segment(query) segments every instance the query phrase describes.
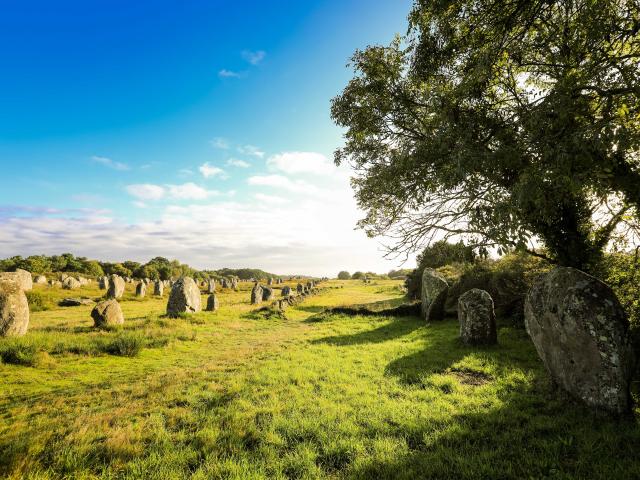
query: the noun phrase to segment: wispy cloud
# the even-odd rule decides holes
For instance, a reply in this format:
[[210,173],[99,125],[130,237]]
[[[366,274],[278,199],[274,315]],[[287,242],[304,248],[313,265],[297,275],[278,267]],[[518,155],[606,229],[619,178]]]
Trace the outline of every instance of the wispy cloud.
[[257,147],[252,145],[245,145],[243,146],[239,146],[237,149],[239,153],[246,155],[257,156],[255,157],[263,158],[265,154],[265,152],[261,150]]
[[219,196],[220,192],[213,190],[208,190],[191,182],[179,185],[167,185],[168,196],[173,199],[182,200],[203,200],[215,196]]
[[248,50],[244,50],[241,54],[243,59],[252,65],[256,66],[260,64],[264,59],[266,55],[266,52],[261,50],[255,51]]
[[[192,182],[188,182],[183,184],[169,184],[165,185],[147,184],[138,184],[128,185],[126,189],[128,193],[140,202],[149,201],[156,201],[165,199],[178,200],[202,200],[222,195],[219,191],[213,190],[209,190]],[[134,204],[139,207],[147,206],[144,203]]]
[[211,146],[215,148],[222,149],[229,149],[230,147],[229,143],[225,138],[221,137],[216,137],[210,141]]
[[206,178],[218,176],[222,178],[226,177],[224,170],[218,167],[212,165],[208,162],[202,164],[199,168],[200,173]]
[[115,161],[110,158],[101,156],[94,155],[90,158],[94,162],[115,170],[121,171],[125,171],[130,170],[130,166],[124,163],[119,162]]
[[232,158],[228,160],[227,159],[226,165],[229,166],[240,168],[248,168],[251,166],[248,162],[241,160]]
[[126,186],[126,191],[132,196],[140,200],[158,200],[162,199],[165,195],[165,190],[162,186],[151,184],[134,184]]
[[218,72],[218,76],[222,78],[240,78],[244,75],[243,73],[230,70],[226,69],[223,69]]

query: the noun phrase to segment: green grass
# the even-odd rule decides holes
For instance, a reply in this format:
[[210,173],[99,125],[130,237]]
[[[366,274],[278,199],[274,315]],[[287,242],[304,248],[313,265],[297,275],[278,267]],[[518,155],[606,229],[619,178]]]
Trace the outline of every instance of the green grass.
[[[256,314],[249,304],[250,285],[243,283],[241,292],[221,291],[221,310],[172,319],[162,318],[166,299],[121,302],[127,321],[121,329],[105,332],[93,330],[89,307],[55,308],[33,314],[30,332],[23,339],[0,341],[0,453],[0,477],[44,479],[65,478],[154,479],[265,478],[640,478],[640,430],[637,417],[620,421],[592,413],[553,389],[525,332],[512,328],[499,329],[499,347],[473,348],[459,344],[456,320],[428,325],[413,317],[353,316],[321,313],[328,307],[364,304],[377,311],[401,304],[399,282],[379,280],[367,285],[357,281],[330,282],[322,293],[287,311],[285,316]],[[23,352],[30,361],[5,362],[4,352]],[[101,293],[87,288],[83,295],[97,297]]]

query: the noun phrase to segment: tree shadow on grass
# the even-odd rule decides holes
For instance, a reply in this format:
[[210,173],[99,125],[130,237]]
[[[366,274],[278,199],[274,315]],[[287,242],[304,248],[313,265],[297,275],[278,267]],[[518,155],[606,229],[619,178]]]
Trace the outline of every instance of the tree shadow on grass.
[[[414,317],[406,317],[402,318],[396,318],[392,321],[374,329],[353,334],[330,336],[311,341],[312,344],[326,344],[340,346],[358,345],[372,343],[380,343],[402,337],[423,326],[423,321]],[[380,317],[382,321],[386,317]]]
[[[617,419],[601,412],[593,412],[554,387],[525,334],[515,329],[501,329],[498,345],[491,347],[469,347],[458,341],[456,321],[445,321],[427,327],[423,348],[390,362],[384,374],[396,376],[407,389],[424,388],[441,390],[434,399],[434,411],[455,413],[402,418],[392,417],[386,422],[372,424],[365,436],[399,443],[405,447],[371,456],[367,461],[358,463],[349,473],[348,478],[406,479],[423,478],[447,478],[465,479],[500,478],[640,478],[640,457],[636,454],[640,444],[640,430],[637,417]],[[472,373],[478,363],[490,364],[492,375],[477,383],[467,382],[471,377],[459,374]],[[485,402],[476,402],[466,411],[458,407],[459,397],[450,396],[460,388],[465,395],[479,395]],[[438,374],[451,374],[441,385]],[[466,367],[464,359],[471,356],[475,358]],[[430,375],[436,375],[432,384]]]
[[394,440],[403,446],[390,454],[376,455],[354,467],[347,477],[359,479],[413,479],[417,478],[456,479],[586,478],[593,479],[637,478],[640,473],[640,458],[637,453],[640,436],[637,421],[621,420],[592,413],[582,406],[556,394],[541,382],[509,392],[503,391],[498,394],[500,402],[498,407],[455,414],[440,420],[417,419],[417,421],[371,429],[366,435],[370,438]]
[[298,310],[311,313],[320,313],[324,311],[325,307],[318,305],[313,306],[305,305],[298,305],[294,307]]

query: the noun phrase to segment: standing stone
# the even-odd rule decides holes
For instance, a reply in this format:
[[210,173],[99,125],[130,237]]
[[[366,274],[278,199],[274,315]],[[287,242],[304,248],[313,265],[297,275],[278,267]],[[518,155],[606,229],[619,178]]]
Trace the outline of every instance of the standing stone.
[[123,296],[125,289],[125,283],[123,278],[115,274],[111,276],[109,283],[109,288],[107,294],[107,298],[116,299],[120,298]]
[[458,300],[458,316],[460,328],[460,337],[463,343],[470,345],[488,345],[497,343],[497,338],[494,307],[494,303],[489,293],[483,290],[474,288],[461,295]]
[[219,302],[217,296],[213,292],[208,298],[207,300],[206,311],[217,311],[219,307]]
[[228,282],[226,278],[222,278],[221,283],[221,287],[224,288],[229,288]]
[[263,291],[262,300],[265,301],[269,301],[273,299],[274,295],[273,290],[272,288],[267,286],[268,287],[263,287]]
[[75,289],[81,287],[80,283],[74,278],[69,276],[62,282],[62,288],[68,290]]
[[634,365],[634,355],[629,330],[629,324],[624,311],[613,291],[606,285],[592,276],[573,268],[559,267],[537,279],[527,295],[525,303],[525,325],[539,355],[555,383],[572,395],[592,407],[618,414],[631,412],[632,403],[629,388]]
[[214,294],[216,290],[216,283],[214,279],[210,279],[208,282],[207,289],[207,293],[210,294]]
[[46,277],[42,275],[39,275],[35,277],[34,283],[43,285],[46,284],[47,284],[47,279]]
[[105,300],[97,304],[92,311],[90,316],[93,318],[95,327],[102,328],[110,327],[120,325],[124,323],[124,317],[119,303],[114,299],[108,299],[110,300]]
[[425,268],[422,278],[421,301],[422,299],[422,314],[426,321],[442,320],[444,316],[444,305],[448,291],[448,285],[445,279],[438,273],[434,270],[429,268]]
[[99,288],[103,290],[107,290],[109,287],[109,278],[105,276],[99,278]]
[[284,286],[282,289],[282,293],[281,291],[282,296],[287,296],[291,294],[291,288],[288,286]]
[[238,288],[238,279],[234,277],[234,278],[231,279],[231,288],[235,290],[239,289]]
[[164,283],[160,280],[156,280],[154,286],[154,295],[159,296],[163,296],[164,290]]
[[193,279],[189,277],[182,277],[174,283],[168,300],[167,309],[167,316],[174,317],[181,313],[192,313],[201,311],[201,302],[200,291],[197,285]]
[[304,291],[304,286],[300,283],[298,283],[296,289],[298,294],[302,294]]
[[146,295],[146,284],[143,282],[141,282],[137,284],[136,289],[136,296],[142,298],[144,298]]
[[270,277],[268,279],[268,284],[270,287],[273,283],[273,279],[274,278]]
[[33,286],[33,282],[31,274],[27,271],[22,269],[18,269],[14,272],[4,272],[0,273],[0,280],[4,280],[13,281],[17,283],[18,287],[25,291],[32,290]]
[[24,335],[27,331],[29,323],[29,307],[26,295],[24,291],[18,283],[19,282],[4,279],[0,279],[0,337],[12,337]]
[[251,292],[251,304],[258,304],[262,302],[263,296],[263,289],[258,282],[256,282]]

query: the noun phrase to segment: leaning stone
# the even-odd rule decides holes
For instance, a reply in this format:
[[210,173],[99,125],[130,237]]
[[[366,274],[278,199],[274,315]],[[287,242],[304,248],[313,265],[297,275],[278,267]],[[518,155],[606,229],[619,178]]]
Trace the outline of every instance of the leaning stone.
[[565,267],[558,267],[537,279],[527,295],[525,302],[525,325],[539,355],[555,383],[573,396],[581,400],[591,407],[619,414],[631,412],[630,384],[634,365],[634,356],[627,317],[614,292],[606,285],[597,279],[576,269]]
[[483,290],[474,288],[461,295],[458,300],[458,316],[460,328],[460,337],[463,343],[470,345],[488,345],[497,343],[497,338],[494,307],[494,303],[489,293]]
[[115,299],[103,300],[95,306],[91,313],[91,317],[93,318],[95,327],[102,328],[110,327],[120,325],[124,323],[124,317],[119,303]]
[[18,269],[14,272],[4,272],[0,273],[0,280],[14,281],[23,291],[27,291],[32,290],[33,286],[32,276],[27,270]]
[[29,307],[26,295],[24,291],[18,283],[19,282],[4,279],[0,279],[0,337],[14,337],[24,335],[27,331],[29,323]]
[[193,313],[201,311],[201,302],[200,291],[197,285],[193,279],[188,277],[182,277],[174,283],[169,296],[167,307],[167,316],[174,317],[181,313]]
[[207,300],[206,311],[217,311],[219,307],[219,302],[217,296],[213,292],[208,298]]
[[109,288],[107,294],[107,298],[118,299],[122,297],[124,293],[125,289],[125,283],[123,278],[115,274],[111,276],[109,283]]
[[423,273],[422,280],[421,298],[422,302],[422,314],[427,322],[437,320],[443,319],[444,315],[444,306],[448,291],[448,285],[445,279],[433,269],[426,268]]

